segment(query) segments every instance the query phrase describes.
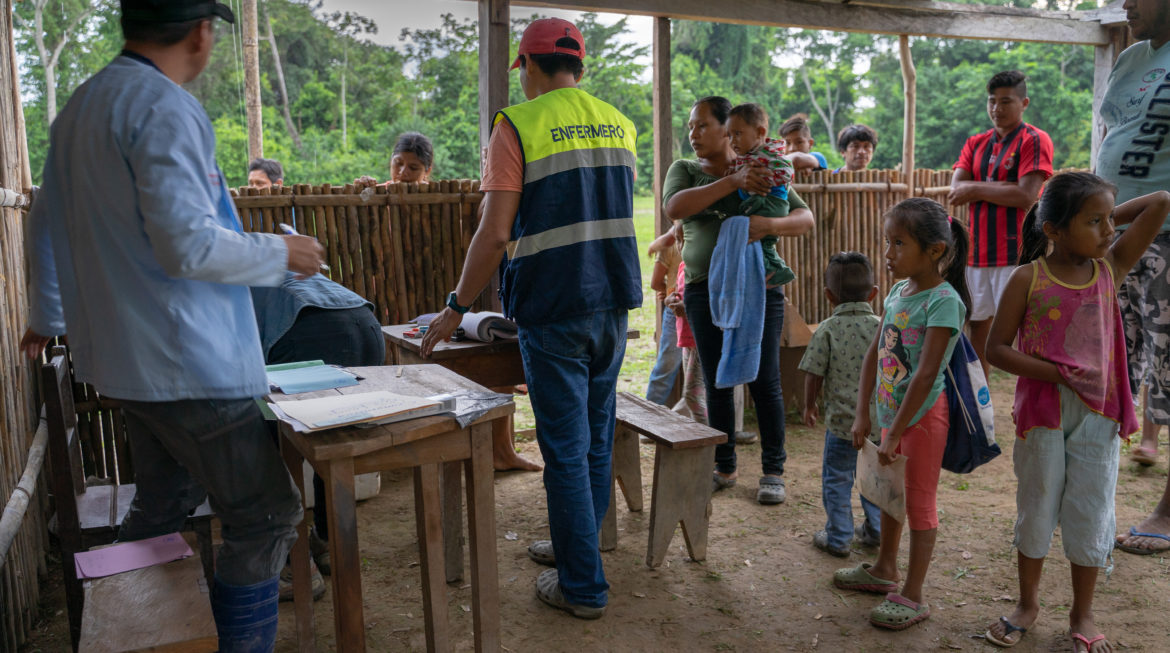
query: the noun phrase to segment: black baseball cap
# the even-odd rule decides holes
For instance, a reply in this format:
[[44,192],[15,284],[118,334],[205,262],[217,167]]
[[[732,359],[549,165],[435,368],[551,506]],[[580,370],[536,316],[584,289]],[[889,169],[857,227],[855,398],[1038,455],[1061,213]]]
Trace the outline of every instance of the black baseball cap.
[[150,23],[179,23],[218,16],[229,23],[235,23],[234,13],[227,5],[213,0],[121,0],[121,8],[124,19]]

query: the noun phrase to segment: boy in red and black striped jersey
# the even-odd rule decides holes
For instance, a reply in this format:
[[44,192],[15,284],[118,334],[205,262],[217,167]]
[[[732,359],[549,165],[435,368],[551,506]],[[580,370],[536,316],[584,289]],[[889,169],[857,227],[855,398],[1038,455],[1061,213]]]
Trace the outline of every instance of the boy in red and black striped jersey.
[[1025,75],[1018,71],[1004,71],[992,76],[987,85],[987,110],[994,128],[968,138],[956,163],[948,200],[953,205],[969,204],[969,226],[972,240],[967,270],[968,283],[972,298],[970,324],[972,344],[983,365],[986,374],[989,370],[984,354],[987,337],[996,305],[1012,271],[1018,262],[1021,226],[1029,208],[1037,201],[1044,181],[1052,175],[1053,144],[1047,133],[1023,121],[1022,116],[1030,101],[1027,95]]

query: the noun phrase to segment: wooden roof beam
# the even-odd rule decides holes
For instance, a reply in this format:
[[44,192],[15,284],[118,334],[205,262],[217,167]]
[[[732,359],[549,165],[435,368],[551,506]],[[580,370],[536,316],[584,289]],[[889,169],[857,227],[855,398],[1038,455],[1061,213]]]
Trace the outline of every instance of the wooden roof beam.
[[513,0],[513,6],[549,8],[666,17],[677,19],[895,35],[905,34],[922,37],[1045,42],[1101,46],[1110,42],[1105,30],[1096,20],[1086,20],[1079,12],[1054,12],[917,0],[850,0],[847,4],[837,0],[739,0],[735,2],[713,2],[709,0]]

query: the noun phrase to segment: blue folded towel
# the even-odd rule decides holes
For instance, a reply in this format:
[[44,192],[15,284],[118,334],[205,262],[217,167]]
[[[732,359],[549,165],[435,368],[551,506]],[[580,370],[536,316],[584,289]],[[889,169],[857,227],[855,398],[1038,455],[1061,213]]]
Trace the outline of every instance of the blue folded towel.
[[724,220],[712,256],[708,274],[710,310],[713,324],[723,329],[723,341],[720,361],[718,365],[715,384],[717,388],[727,388],[754,381],[758,375],[765,314],[765,285],[762,248],[759,242],[748,243],[750,219],[745,216],[736,216]]

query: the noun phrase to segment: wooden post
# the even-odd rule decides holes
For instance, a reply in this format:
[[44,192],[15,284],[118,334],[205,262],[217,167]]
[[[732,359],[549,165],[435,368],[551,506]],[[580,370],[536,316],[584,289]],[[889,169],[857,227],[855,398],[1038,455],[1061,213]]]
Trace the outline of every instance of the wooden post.
[[263,156],[263,131],[261,106],[258,43],[258,17],[256,0],[241,0],[241,20],[245,81],[245,97],[248,138],[248,155],[251,160]]
[[904,122],[902,172],[905,183],[910,185],[908,196],[913,196],[915,192],[913,185],[914,176],[915,154],[916,87],[916,72],[910,48],[908,35],[902,33],[899,37],[899,47],[904,90]]
[[1107,44],[1095,46],[1092,111],[1091,154],[1090,167],[1095,168],[1100,145],[1105,135],[1105,128],[1101,117],[1100,108],[1106,92],[1110,73],[1119,54],[1128,46],[1131,39],[1127,25],[1123,23],[1119,25],[1108,26],[1108,33],[1111,41]]
[[15,38],[9,38],[9,54],[11,65],[13,107],[15,124],[14,124],[17,149],[17,154],[20,159],[21,184],[19,190],[27,195],[33,188],[30,163],[28,152],[26,127],[20,88],[19,60],[17,56],[15,45]]
[[671,20],[667,17],[656,17],[654,21],[653,42],[653,87],[652,104],[654,147],[653,196],[655,200],[655,236],[661,235],[670,228],[670,221],[664,214],[661,200],[664,180],[673,155],[673,135],[671,115],[672,106],[670,58],[671,42]]
[[[483,163],[482,154],[486,149],[490,136],[493,117],[498,110],[508,105],[508,94],[509,40],[510,35],[509,12],[510,0],[479,0],[479,30],[480,34],[479,53],[479,128],[481,151],[481,168]],[[487,290],[487,300],[491,310],[501,310],[499,295],[500,279],[497,271],[489,283]],[[478,228],[478,213],[475,221]]]
[[[672,161],[673,145],[671,82],[671,21],[669,17],[654,17],[652,50],[653,54],[652,110],[653,146],[653,165],[654,231],[656,237],[670,229],[671,221],[665,214],[662,203],[663,188],[667,170]],[[656,343],[660,343],[664,308],[663,302],[656,302],[654,337]],[[681,396],[681,373],[667,400],[672,404]],[[668,277],[672,277],[676,271],[668,271]]]
[[479,127],[481,151],[487,146],[491,130],[491,122],[496,112],[508,105],[508,67],[511,63],[509,56],[509,0],[479,0],[479,104],[480,122]]

